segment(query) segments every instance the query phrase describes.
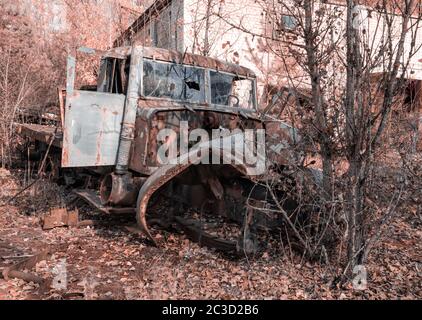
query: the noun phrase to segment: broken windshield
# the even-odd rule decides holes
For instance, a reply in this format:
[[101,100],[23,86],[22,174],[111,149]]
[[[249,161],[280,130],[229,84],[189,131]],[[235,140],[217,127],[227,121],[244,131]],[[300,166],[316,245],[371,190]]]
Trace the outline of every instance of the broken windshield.
[[229,74],[214,71],[210,71],[211,93],[211,102],[214,104],[235,107],[249,109],[254,109],[254,84],[252,80]]
[[203,69],[199,69],[194,67],[190,67],[178,64],[158,62],[146,59],[144,62],[143,82],[144,96],[162,98],[170,98],[176,100],[182,100],[197,103],[205,102],[205,74]]

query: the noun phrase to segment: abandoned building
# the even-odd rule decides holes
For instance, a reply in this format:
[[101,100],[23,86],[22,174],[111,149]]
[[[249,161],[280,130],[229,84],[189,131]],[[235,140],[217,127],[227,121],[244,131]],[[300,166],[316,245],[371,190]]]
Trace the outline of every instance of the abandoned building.
[[[265,15],[263,9],[253,1],[248,1],[248,6],[233,0],[225,1],[221,11],[221,17],[210,15],[211,11],[219,10],[220,2],[213,0],[157,0],[115,41],[114,46],[128,45],[133,43],[198,54],[209,56],[251,68],[259,77],[258,90],[260,92],[268,79],[270,71],[274,74],[273,54],[264,49],[265,45],[262,39],[246,33],[230,26],[227,18],[240,20],[245,22],[245,29],[252,30],[257,33],[265,32]],[[290,27],[294,27],[292,19]]]

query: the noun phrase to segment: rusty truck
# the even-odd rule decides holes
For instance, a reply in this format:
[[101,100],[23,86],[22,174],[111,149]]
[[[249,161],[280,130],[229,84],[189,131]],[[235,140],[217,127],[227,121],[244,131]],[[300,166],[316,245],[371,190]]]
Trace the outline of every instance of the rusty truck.
[[[257,105],[257,80],[254,72],[247,68],[208,57],[142,46],[117,47],[104,52],[89,49],[80,49],[86,53],[101,55],[97,86],[75,88],[76,56],[68,56],[66,89],[59,91],[60,119],[56,127],[33,124],[21,124],[21,130],[24,135],[37,143],[37,151],[47,145],[61,152],[58,157],[59,165],[50,165],[56,171],[89,169],[99,177],[98,189],[79,189],[75,192],[97,208],[108,213],[120,212],[135,213],[139,226],[148,238],[156,245],[156,240],[150,230],[149,223],[159,220],[161,224],[177,222],[191,238],[208,245],[230,249],[244,250],[252,248],[248,230],[263,228],[270,229],[279,227],[283,218],[279,215],[270,215],[272,210],[259,210],[270,205],[266,189],[261,182],[267,178],[271,168],[270,162],[283,165],[291,161],[287,146],[297,139],[296,131],[281,121],[264,118]],[[230,241],[209,235],[194,220],[183,218],[187,207],[240,224],[239,240]],[[265,130],[264,147],[255,135],[251,144],[244,139],[236,140],[237,134],[247,131]],[[252,166],[237,156],[239,150],[245,151],[247,144],[251,153],[261,164]],[[187,148],[180,148],[186,133],[181,129],[187,129],[189,133],[198,128],[201,138],[197,142],[187,141]],[[169,199],[171,208],[157,215],[150,213],[150,208],[161,202],[162,197]],[[210,140],[202,139],[203,135],[214,130],[230,133]],[[167,155],[173,150],[171,144],[178,146],[172,158]],[[202,161],[205,153],[215,162]],[[163,129],[171,133],[163,137]],[[162,156],[168,157],[167,162],[163,161]],[[189,161],[194,154],[196,161]],[[165,151],[160,156],[160,148]],[[226,145],[223,139],[230,140]]]

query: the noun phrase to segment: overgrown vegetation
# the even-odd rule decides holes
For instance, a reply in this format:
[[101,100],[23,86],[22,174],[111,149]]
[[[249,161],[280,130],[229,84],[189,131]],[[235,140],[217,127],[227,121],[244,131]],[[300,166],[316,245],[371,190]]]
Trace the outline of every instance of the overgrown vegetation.
[[[33,112],[50,105],[57,105],[57,88],[65,86],[66,58],[69,53],[75,54],[77,48],[85,46],[101,49],[105,49],[111,46],[113,40],[136,16],[138,12],[124,6],[126,1],[105,1],[100,4],[78,0],[66,1],[59,5],[43,0],[39,0],[27,2],[21,1],[3,0],[0,9],[0,148],[0,161],[2,166],[10,166],[12,162],[13,150],[17,142],[16,130],[14,123],[28,110]],[[98,67],[98,59],[84,59],[78,66],[78,81],[85,84],[95,81],[95,73]]]
[[[335,238],[334,257],[340,257],[346,275],[351,275],[355,267],[364,264],[385,226],[391,222],[398,206],[404,199],[404,190],[410,184],[403,167],[396,168],[397,180],[392,184],[393,189],[383,187],[377,176],[377,170],[386,157],[391,154],[415,152],[418,142],[420,88],[415,90],[415,82],[407,79],[412,72],[410,62],[421,49],[416,39],[421,30],[422,9],[420,2],[412,0],[398,1],[361,1],[347,0],[335,5],[319,1],[259,1],[259,5],[264,9],[269,27],[261,34],[247,29],[240,18],[236,20],[222,16],[217,9],[212,13],[224,20],[228,26],[265,40],[267,50],[277,56],[282,65],[283,76],[288,79],[277,88],[267,88],[269,105],[265,110],[268,114],[282,117],[298,128],[308,145],[294,146],[295,150],[312,154],[316,164],[310,166],[322,169],[321,184],[312,186],[313,199],[302,199],[303,206],[318,208],[316,217],[306,228],[280,209],[304,250],[312,256],[326,252],[326,246]],[[291,192],[297,193],[310,187],[308,181],[297,179],[296,189]],[[291,163],[290,167],[295,172],[302,172],[311,159],[302,164]],[[385,199],[374,199],[375,191],[379,195],[380,188],[389,194]],[[371,5],[369,15],[364,17],[360,5]],[[402,135],[398,135],[397,128],[403,128]],[[286,26],[286,16],[292,25]],[[280,95],[280,88],[286,91]]]
[[[283,198],[279,197],[280,180],[266,184],[275,206],[274,210],[284,218],[289,247],[294,242],[304,256],[325,265],[342,267],[337,273],[350,279],[356,267],[368,263],[371,253],[398,212],[420,217],[422,211],[420,188],[422,161],[418,155],[419,135],[419,111],[413,106],[421,104],[421,86],[415,88],[416,82],[408,79],[409,60],[421,50],[413,41],[421,30],[422,7],[417,0],[391,1],[373,1],[375,24],[372,28],[382,28],[382,41],[374,36],[373,30],[362,28],[365,21],[357,20],[356,6],[361,2],[352,0],[345,1],[346,11],[341,13],[337,8],[321,5],[316,1],[259,1],[272,21],[282,21],[281,15],[287,13],[296,20],[296,27],[275,37],[256,33],[220,15],[216,1],[206,1],[209,8],[202,27],[208,28],[210,21],[223,18],[231,27],[264,39],[266,48],[278,56],[282,62],[289,83],[279,84],[288,94],[261,107],[267,115],[284,119],[299,130],[302,140],[291,145],[292,153],[307,154],[300,162],[296,157],[283,172]],[[83,1],[69,2],[68,6],[77,6],[68,15],[70,30],[47,36],[40,31],[40,26],[23,14],[13,1],[6,1],[6,5],[0,7],[0,132],[2,166],[10,166],[17,139],[15,124],[26,108],[39,108],[56,103],[56,88],[64,84],[66,55],[80,44],[105,49],[127,21],[118,14],[111,31],[100,27],[110,23],[109,18],[94,20],[99,14]],[[96,65],[91,60],[82,65],[81,81],[86,83],[94,80]],[[300,203],[293,214],[285,211],[284,205],[293,196]],[[207,56],[212,45],[212,37],[205,33],[205,45],[197,50]],[[280,88],[273,88],[267,92],[271,99]],[[297,79],[298,69],[306,78]],[[404,44],[410,39],[410,47]],[[338,25],[339,19],[345,23]]]

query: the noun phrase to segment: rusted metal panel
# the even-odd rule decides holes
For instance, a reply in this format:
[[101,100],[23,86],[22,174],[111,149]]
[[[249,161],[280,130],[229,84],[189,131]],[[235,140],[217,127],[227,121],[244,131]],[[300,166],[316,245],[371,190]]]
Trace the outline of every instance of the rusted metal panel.
[[51,211],[43,217],[42,222],[42,226],[43,230],[47,230],[59,227],[67,226],[72,227],[77,227],[79,220],[79,214],[78,209],[69,212],[66,208],[54,208],[49,210]]
[[56,136],[52,144],[54,146],[60,148],[62,147],[62,136],[61,132],[55,132],[55,127],[48,126],[44,125],[32,124],[20,124],[19,131],[20,129],[20,133],[30,138],[44,143],[49,144],[52,136]]
[[62,156],[62,167],[68,167],[115,166],[119,140],[125,97],[124,95],[113,94],[75,90],[73,94],[68,96],[66,100],[65,123]]

